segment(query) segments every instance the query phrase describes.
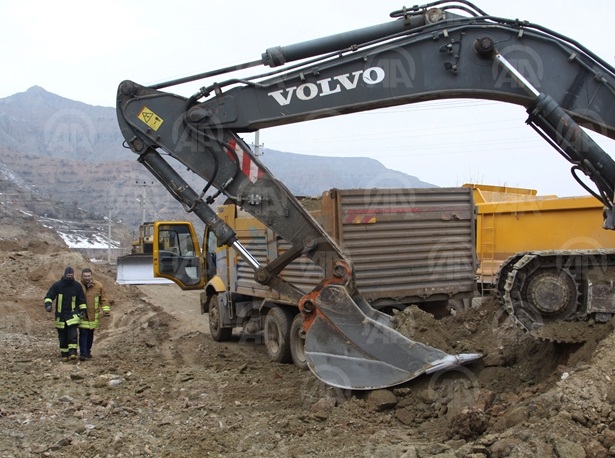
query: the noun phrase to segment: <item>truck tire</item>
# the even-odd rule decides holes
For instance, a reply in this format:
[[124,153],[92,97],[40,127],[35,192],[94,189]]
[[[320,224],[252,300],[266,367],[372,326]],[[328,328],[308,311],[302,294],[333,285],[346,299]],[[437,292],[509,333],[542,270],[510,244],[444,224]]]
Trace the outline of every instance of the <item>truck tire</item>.
[[268,312],[265,319],[264,334],[265,344],[270,360],[274,362],[283,363],[288,363],[292,361],[290,346],[290,331],[293,314],[290,311],[279,307],[273,307]]
[[225,328],[221,326],[222,320],[220,307],[217,295],[211,297],[209,305],[209,310],[208,314],[209,320],[209,327],[210,333],[214,341],[219,342],[227,341],[231,338],[232,332],[232,328]]
[[302,370],[307,370],[308,366],[305,354],[305,336],[303,332],[303,321],[301,313],[298,313],[294,318],[291,324],[290,335],[290,349],[293,362],[296,367]]

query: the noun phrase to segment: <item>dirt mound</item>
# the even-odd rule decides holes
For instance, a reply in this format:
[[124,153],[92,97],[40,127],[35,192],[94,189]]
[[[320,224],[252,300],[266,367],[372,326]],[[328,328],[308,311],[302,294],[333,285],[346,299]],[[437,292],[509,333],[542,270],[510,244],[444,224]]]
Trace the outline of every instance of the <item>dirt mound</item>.
[[[0,373],[0,422],[0,457],[69,456],[295,456],[522,457],[615,457],[615,341],[610,324],[587,327],[585,343],[567,344],[536,340],[519,329],[493,300],[478,301],[469,310],[439,319],[414,306],[394,316],[395,326],[404,334],[452,353],[481,353],[485,356],[474,364],[420,378],[389,390],[354,392],[326,387],[308,371],[269,362],[260,336],[234,335],[230,342],[216,344],[209,335],[207,317],[200,315],[198,292],[181,292],[175,285],[118,286],[111,268],[94,264],[45,238],[37,239],[31,234],[31,240],[3,240],[0,244],[0,337],[0,357],[6,369]],[[42,299],[51,282],[59,278],[68,263],[77,270],[89,265],[106,286],[113,301],[112,315],[97,333],[91,360],[74,364],[63,363],[58,359],[57,340],[51,317],[42,309]]]

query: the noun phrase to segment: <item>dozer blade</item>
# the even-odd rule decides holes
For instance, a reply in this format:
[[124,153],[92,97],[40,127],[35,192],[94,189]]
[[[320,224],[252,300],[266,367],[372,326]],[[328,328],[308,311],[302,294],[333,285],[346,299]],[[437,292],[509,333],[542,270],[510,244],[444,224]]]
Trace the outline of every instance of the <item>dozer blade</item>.
[[154,284],[169,284],[173,281],[163,278],[158,278],[154,277],[153,262],[152,254],[132,254],[117,258],[117,269],[116,282],[119,284],[131,284],[135,285]]
[[321,291],[316,301],[317,315],[306,336],[305,351],[308,365],[314,374],[326,384],[346,389],[367,390],[390,387],[409,381],[418,376],[461,365],[481,358],[482,354],[466,354],[452,355],[432,347],[411,340],[384,324],[366,316],[348,294],[344,287],[337,285],[328,285]]

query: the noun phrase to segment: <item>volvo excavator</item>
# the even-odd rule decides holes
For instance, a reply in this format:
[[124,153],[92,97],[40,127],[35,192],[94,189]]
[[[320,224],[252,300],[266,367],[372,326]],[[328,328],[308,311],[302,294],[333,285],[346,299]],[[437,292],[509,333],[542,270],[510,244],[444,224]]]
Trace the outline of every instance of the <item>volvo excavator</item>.
[[[352,262],[283,184],[275,178],[241,138],[241,134],[270,127],[374,109],[445,98],[477,98],[516,104],[527,108],[527,123],[571,164],[571,172],[580,185],[604,204],[604,230],[614,230],[615,163],[582,128],[615,138],[615,71],[612,66],[571,38],[531,22],[492,16],[466,0],[432,2],[391,12],[389,22],[296,44],[268,48],[257,60],[148,86],[125,80],[118,86],[117,117],[126,145],[187,211],[195,213],[216,236],[219,245],[231,246],[253,270],[256,282],[275,289],[283,300],[297,304],[304,321],[306,363],[316,376],[331,386],[352,389],[373,389],[398,385],[418,376],[476,361],[482,355],[475,353],[452,355],[404,336],[392,328],[389,316],[373,309],[356,288]],[[604,251],[593,255],[568,253],[527,253],[510,262],[499,282],[506,308],[519,324],[531,331],[556,321],[608,320],[615,312],[614,295],[609,276],[614,254]],[[265,266],[242,244],[211,206],[219,195],[251,214],[291,247]],[[324,271],[324,279],[307,294],[282,278],[284,266],[305,255]],[[221,80],[203,85],[195,94],[185,97],[162,89],[197,80],[211,81],[215,77]],[[203,288],[203,281],[196,265],[187,265],[184,287]],[[184,177],[186,170],[202,178],[202,189],[193,189]],[[269,66],[251,77],[233,76],[233,72]]]

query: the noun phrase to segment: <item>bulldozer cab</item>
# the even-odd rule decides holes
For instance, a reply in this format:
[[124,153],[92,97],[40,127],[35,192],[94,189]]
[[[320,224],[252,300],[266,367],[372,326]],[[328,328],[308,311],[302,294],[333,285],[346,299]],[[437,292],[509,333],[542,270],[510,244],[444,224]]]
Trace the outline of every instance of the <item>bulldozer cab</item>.
[[200,248],[193,225],[188,222],[154,222],[153,227],[153,258],[154,276],[169,279],[185,290],[203,288],[205,281]]
[[153,222],[146,222],[139,226],[139,238],[132,243],[131,254],[152,254],[153,250]]

